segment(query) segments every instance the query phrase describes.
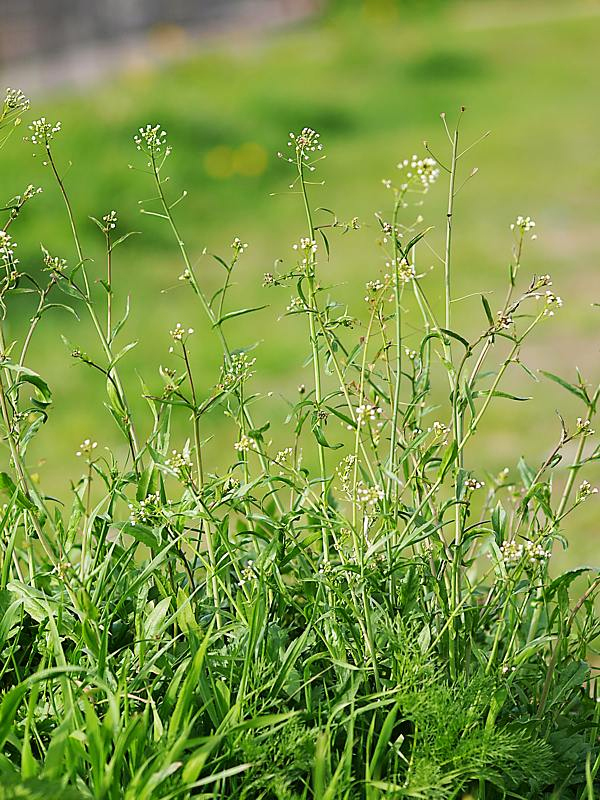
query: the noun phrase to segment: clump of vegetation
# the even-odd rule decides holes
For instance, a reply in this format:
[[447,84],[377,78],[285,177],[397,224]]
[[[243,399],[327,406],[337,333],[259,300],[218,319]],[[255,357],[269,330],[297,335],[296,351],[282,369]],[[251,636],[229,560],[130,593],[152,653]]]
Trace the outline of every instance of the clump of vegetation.
[[[75,256],[42,251],[40,271],[18,264],[15,239],[23,210],[39,191],[32,187],[6,204],[0,239],[2,317],[6,321],[17,293],[29,292],[36,306],[23,341],[8,341],[0,325],[0,404],[3,445],[0,576],[0,798],[260,798],[265,800],[373,798],[594,798],[598,792],[598,705],[588,657],[600,627],[594,608],[598,571],[584,567],[556,576],[549,569],[564,518],[596,491],[580,473],[600,453],[592,428],[600,389],[546,375],[581,400],[581,418],[563,422],[543,462],[483,476],[473,458],[473,441],[491,403],[520,399],[504,386],[508,374],[530,369],[521,359],[522,347],[563,305],[548,275],[524,276],[523,257],[536,226],[529,217],[517,217],[506,295],[497,309],[482,295],[480,336],[468,338],[457,331],[453,316],[452,239],[455,198],[466,182],[462,163],[470,149],[458,143],[461,113],[454,129],[442,117],[449,153],[402,160],[395,180],[384,180],[391,207],[378,217],[382,267],[365,285],[366,320],[355,321],[324,282],[333,239],[361,226],[313,205],[313,176],[323,155],[320,135],[308,127],[290,137],[282,158],[291,169],[303,227],[289,259],[264,277],[265,290],[294,292],[283,314],[304,316],[311,380],[288,405],[284,441],[271,441],[272,401],[252,388],[258,350],[231,340],[228,323],[260,309],[229,307],[229,290],[247,244],[236,238],[227,257],[215,256],[225,281],[211,297],[175,218],[178,196],[164,171],[172,150],[160,125],[141,127],[134,139],[153,195],[142,207],[170,229],[182,260],[180,280],[195,295],[222,351],[222,367],[208,393],[193,376],[194,329],[186,322],[171,325],[171,355],[155,380],[141,379],[148,417],[134,416],[120,368],[136,344],[123,339],[127,318],[112,286],[115,255],[129,234],[119,232],[115,210],[94,220],[106,244],[106,265],[91,264],[82,249],[77,212],[52,149],[61,124],[35,120],[27,137],[52,177],[72,232]],[[47,314],[67,312],[91,323],[99,344],[93,353],[70,344],[73,359],[104,377],[106,407],[124,442],[114,454],[85,439],[77,453],[86,468],[72,489],[70,506],[47,494],[29,469],[28,448],[41,426],[52,423],[52,373],[44,377],[26,366],[29,348]],[[441,176],[449,178],[445,251],[438,256],[443,279],[420,265],[431,255],[420,205]],[[212,414],[224,413],[236,435],[229,468],[218,472],[203,457]],[[0,122],[6,137],[28,106],[21,93],[8,92]],[[188,420],[188,437],[175,442],[173,420]],[[405,322],[408,307],[420,312],[420,327]]]

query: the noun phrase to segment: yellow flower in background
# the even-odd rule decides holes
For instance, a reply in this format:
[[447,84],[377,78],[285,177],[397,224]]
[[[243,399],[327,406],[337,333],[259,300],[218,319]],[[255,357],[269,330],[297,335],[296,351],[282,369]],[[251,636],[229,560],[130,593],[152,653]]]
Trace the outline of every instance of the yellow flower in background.
[[204,167],[209,176],[219,179],[227,179],[237,174],[247,177],[254,177],[260,175],[265,171],[267,164],[267,154],[265,148],[255,142],[247,142],[234,149],[226,145],[220,145],[210,149],[204,157]]

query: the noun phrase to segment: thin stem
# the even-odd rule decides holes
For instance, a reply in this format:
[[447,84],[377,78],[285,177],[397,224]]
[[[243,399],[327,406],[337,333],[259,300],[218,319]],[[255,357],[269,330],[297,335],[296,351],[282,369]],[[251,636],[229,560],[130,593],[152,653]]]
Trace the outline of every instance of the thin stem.
[[446,329],[451,329],[451,260],[452,228],[454,208],[455,184],[459,130],[459,126],[457,123],[452,140],[452,153],[448,195],[446,237],[444,264],[445,306],[445,325]]
[[[322,397],[320,358],[314,314],[313,309],[316,309],[315,288],[315,277],[316,257],[312,249],[315,233],[307,191],[302,158],[299,152],[297,159],[298,169],[309,234],[310,244],[306,259],[306,275],[308,287],[309,316],[309,333],[312,352],[313,369],[315,392],[315,405],[318,414],[321,409]],[[321,474],[320,491],[324,515],[327,515],[326,484],[326,464],[324,446],[318,441],[318,451]],[[322,537],[323,559],[325,563],[329,562],[329,539],[327,527],[322,525]]]

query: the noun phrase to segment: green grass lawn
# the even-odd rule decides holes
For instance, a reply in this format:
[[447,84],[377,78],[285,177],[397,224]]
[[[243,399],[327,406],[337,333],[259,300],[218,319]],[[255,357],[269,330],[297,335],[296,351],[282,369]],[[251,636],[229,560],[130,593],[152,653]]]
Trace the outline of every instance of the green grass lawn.
[[[519,212],[536,218],[540,239],[529,249],[525,272],[550,273],[566,306],[528,351],[535,365],[573,378],[576,364],[591,381],[597,379],[598,311],[590,303],[600,300],[600,240],[594,236],[600,211],[598,141],[600,108],[596,102],[600,5],[544,2],[527,3],[458,3],[431,16],[376,18],[357,12],[343,13],[256,40],[236,35],[164,70],[129,72],[80,94],[33,98],[33,115],[63,120],[63,131],[56,145],[76,207],[87,254],[95,260],[90,273],[103,278],[102,240],[89,218],[117,209],[122,230],[138,230],[133,261],[125,243],[115,257],[116,306],[132,295],[131,317],[122,342],[141,339],[126,361],[132,394],[140,372],[150,386],[158,385],[157,368],[168,359],[169,330],[178,320],[199,330],[194,353],[206,390],[218,380],[219,352],[195,302],[177,279],[183,268],[163,221],[140,215],[138,201],[153,195],[149,177],[127,165],[144,168],[131,138],[140,125],[158,120],[169,132],[174,151],[169,163],[174,198],[184,188],[190,193],[176,210],[189,249],[200,259],[202,251],[227,253],[236,234],[249,243],[235,292],[241,306],[269,303],[283,312],[290,298],[287,290],[263,290],[262,277],[278,258],[291,258],[290,230],[304,235],[301,204],[288,190],[289,174],[275,153],[285,147],[287,133],[308,124],[321,132],[327,158],[321,171],[326,186],[313,188],[318,203],[335,210],[341,220],[357,216],[363,224],[361,231],[334,239],[327,277],[355,316],[362,316],[360,284],[377,276],[381,266],[374,211],[388,209],[390,200],[379,179],[392,176],[398,159],[422,150],[426,138],[435,152],[445,147],[440,111],[453,115],[462,103],[467,107],[462,133],[465,145],[489,129],[492,134],[474,150],[468,164],[480,170],[459,195],[456,213],[461,222],[456,248],[457,316],[472,334],[485,326],[478,291],[504,291],[511,244],[509,224]],[[119,441],[108,414],[96,399],[99,383],[82,365],[74,364],[60,336],[83,348],[92,347],[88,324],[80,325],[68,314],[58,311],[34,346],[32,365],[50,380],[57,408],[38,441],[37,452],[52,456],[32,469],[57,494],[81,467],[73,455],[80,441],[90,435],[102,445]],[[546,382],[535,384],[523,374],[518,379],[519,393],[537,397],[537,404],[499,402],[489,420],[481,459],[485,466],[496,470],[520,453],[535,461],[543,457],[560,433],[555,408],[572,420],[578,413],[567,394]],[[39,243],[73,262],[73,245],[65,236],[64,212],[50,177],[27,143],[15,137],[2,155],[2,198],[18,193],[30,182],[46,187],[13,229],[22,263],[41,262]],[[274,331],[272,311],[241,319],[232,335],[237,346],[255,342],[260,387],[289,394],[302,379],[298,359],[305,327],[285,317]],[[442,247],[445,197],[441,185],[430,193],[424,213],[432,248]],[[586,525],[579,515],[570,562],[592,557],[595,513],[591,502]],[[218,266],[206,256],[201,274],[206,287],[218,286]],[[216,427],[208,461],[219,464],[219,450],[232,444]],[[422,271],[434,266],[436,259],[423,247],[419,257]],[[9,319],[30,317],[25,298]],[[356,260],[355,252],[368,252],[372,241],[370,261]]]

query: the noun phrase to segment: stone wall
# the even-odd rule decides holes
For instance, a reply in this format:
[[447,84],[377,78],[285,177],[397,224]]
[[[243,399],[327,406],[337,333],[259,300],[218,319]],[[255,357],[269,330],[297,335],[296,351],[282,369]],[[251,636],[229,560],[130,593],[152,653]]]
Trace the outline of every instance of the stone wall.
[[[51,55],[87,43],[113,41],[169,25],[198,27],[219,24],[238,12],[240,6],[248,5],[248,0],[0,0],[0,62],[6,63]],[[266,0],[261,6],[270,4],[281,11],[281,6],[292,5],[288,0]]]

